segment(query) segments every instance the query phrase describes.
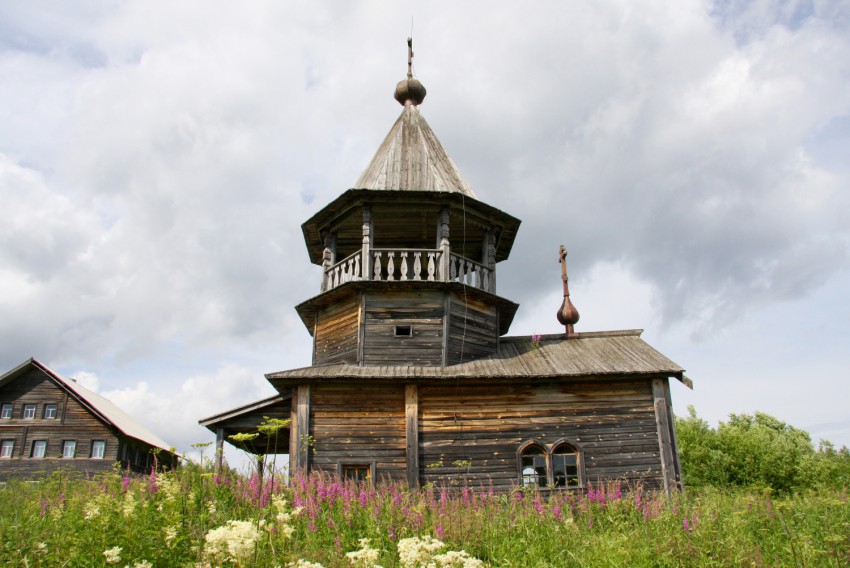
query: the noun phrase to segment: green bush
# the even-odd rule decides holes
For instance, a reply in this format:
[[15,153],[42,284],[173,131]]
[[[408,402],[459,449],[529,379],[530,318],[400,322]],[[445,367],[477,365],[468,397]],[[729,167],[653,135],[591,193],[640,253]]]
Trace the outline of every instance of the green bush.
[[787,492],[824,485],[842,487],[850,481],[850,453],[845,446],[838,450],[828,442],[822,442],[816,450],[807,432],[787,424],[768,414],[757,412],[753,414],[731,414],[728,422],[720,422],[716,429],[697,416],[695,409],[690,405],[687,418],[676,418],[676,426],[684,484],[690,487],[712,486],[719,487],[737,486],[769,489],[780,492]]

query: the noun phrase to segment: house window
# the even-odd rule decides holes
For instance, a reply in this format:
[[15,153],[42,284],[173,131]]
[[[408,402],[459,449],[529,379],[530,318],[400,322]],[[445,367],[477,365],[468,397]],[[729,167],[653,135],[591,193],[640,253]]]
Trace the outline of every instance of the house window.
[[340,464],[340,475],[344,480],[365,481],[374,479],[375,467],[375,463],[370,464]]
[[402,337],[412,337],[412,325],[395,325],[395,336]]
[[3,403],[0,409],[0,419],[11,419],[13,411],[13,405],[10,403]]
[[92,442],[91,454],[91,458],[98,459],[103,459],[105,452],[105,440],[96,440]]
[[36,412],[36,404],[25,404],[23,408],[22,418],[27,419],[34,419]]
[[524,487],[544,487],[548,484],[547,463],[547,456],[542,447],[535,445],[530,445],[521,451],[521,482]]
[[33,458],[44,458],[46,454],[47,444],[47,440],[35,440],[33,442],[31,456]]
[[45,404],[43,411],[43,419],[55,419],[57,415],[57,404]]
[[582,486],[582,454],[578,448],[566,441],[559,441],[550,446],[535,442],[531,440],[520,447],[518,454],[519,470],[519,479],[522,487],[541,488],[545,487],[554,488],[576,488]]
[[0,458],[10,458],[13,456],[14,448],[14,440],[3,440],[0,444]]
[[552,454],[553,487],[577,487],[581,486],[579,474],[579,452],[569,444],[563,443],[553,449]]
[[74,458],[76,453],[76,440],[65,440],[63,443],[62,458]]

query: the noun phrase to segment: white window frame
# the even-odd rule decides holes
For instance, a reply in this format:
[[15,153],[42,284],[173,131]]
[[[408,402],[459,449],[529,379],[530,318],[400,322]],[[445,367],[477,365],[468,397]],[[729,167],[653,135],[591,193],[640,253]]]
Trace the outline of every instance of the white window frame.
[[62,459],[73,459],[76,454],[76,440],[64,440],[62,450]]
[[13,415],[13,403],[3,403],[0,409],[0,419],[11,419]]
[[22,419],[34,419],[36,415],[37,405],[35,404],[26,404],[23,406],[22,415]]
[[91,454],[91,458],[96,459],[103,459],[105,455],[105,450],[106,444],[105,440],[92,440]]
[[13,457],[14,451],[14,440],[3,440],[0,444],[0,458],[9,459]]
[[47,440],[34,440],[33,442],[31,456],[33,458],[41,459],[45,458],[47,451]]
[[58,405],[54,404],[45,404],[43,410],[43,419],[56,419],[58,414]]

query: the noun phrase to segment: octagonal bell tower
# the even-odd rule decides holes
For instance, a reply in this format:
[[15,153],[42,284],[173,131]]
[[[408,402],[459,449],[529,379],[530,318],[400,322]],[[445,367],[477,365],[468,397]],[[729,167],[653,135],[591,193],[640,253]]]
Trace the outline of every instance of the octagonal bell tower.
[[507,332],[518,305],[496,294],[496,264],[507,258],[521,221],[478,200],[418,109],[427,94],[423,85],[412,76],[412,44],[408,39],[408,75],[397,85],[394,96],[404,109],[356,184],[301,225],[311,261],[322,267],[320,294],[295,307],[313,337],[313,365],[346,363],[364,366],[448,366],[496,353],[500,336]]

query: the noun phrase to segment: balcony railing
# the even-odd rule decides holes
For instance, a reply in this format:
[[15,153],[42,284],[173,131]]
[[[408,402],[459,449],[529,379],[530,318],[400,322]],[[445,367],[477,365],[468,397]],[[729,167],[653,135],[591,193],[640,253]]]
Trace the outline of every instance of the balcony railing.
[[322,290],[327,291],[347,282],[362,280],[385,281],[409,281],[458,282],[490,292],[495,292],[493,271],[484,265],[450,252],[447,260],[444,264],[444,252],[440,249],[419,249],[389,248],[376,249],[372,248],[370,252],[371,267],[362,262],[362,251],[358,251],[325,269]]

